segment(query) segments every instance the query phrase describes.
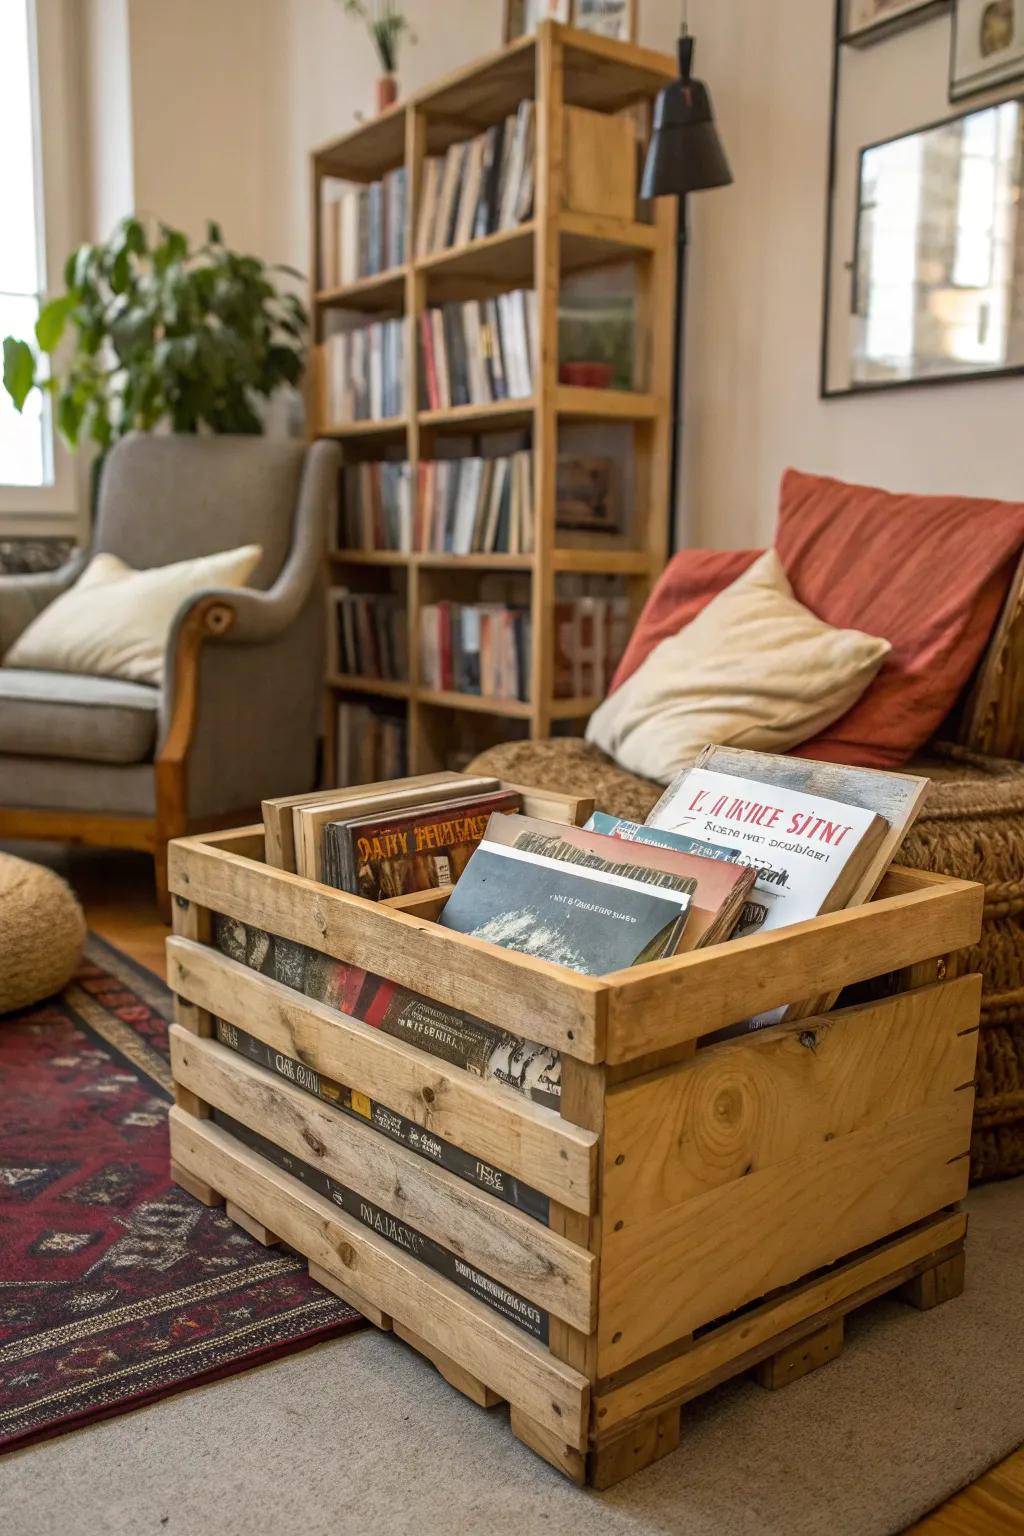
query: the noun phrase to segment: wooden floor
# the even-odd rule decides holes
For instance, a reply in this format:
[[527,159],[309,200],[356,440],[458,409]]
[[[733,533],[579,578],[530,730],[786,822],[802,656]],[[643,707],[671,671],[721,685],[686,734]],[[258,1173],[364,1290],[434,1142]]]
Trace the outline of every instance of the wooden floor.
[[[159,920],[154,894],[151,862],[143,855],[52,846],[19,844],[10,846],[10,851],[40,859],[68,878],[82,899],[90,928],[160,976],[165,977],[164,941],[170,929]],[[912,1536],[1024,1536],[1024,1447],[914,1527]]]

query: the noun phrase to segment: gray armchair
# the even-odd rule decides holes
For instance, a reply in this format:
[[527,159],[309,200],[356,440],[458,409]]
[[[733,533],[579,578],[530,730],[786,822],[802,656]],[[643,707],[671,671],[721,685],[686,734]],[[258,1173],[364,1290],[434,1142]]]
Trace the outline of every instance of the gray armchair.
[[166,904],[166,845],[174,837],[256,817],[261,798],[306,791],[314,785],[322,693],[323,567],[326,522],[336,494],[339,458],[334,444],[303,445],[258,437],[129,436],[114,447],[103,471],[92,547],[52,573],[0,578],[0,659],[33,617],[76,579],[93,553],[113,552],[135,568],[148,568],[256,542],[264,552],[248,589],[207,591],[182,605],[170,634],[162,689],[115,679],[0,667],[0,838],[41,838],[149,850],[156,860],[158,893]]

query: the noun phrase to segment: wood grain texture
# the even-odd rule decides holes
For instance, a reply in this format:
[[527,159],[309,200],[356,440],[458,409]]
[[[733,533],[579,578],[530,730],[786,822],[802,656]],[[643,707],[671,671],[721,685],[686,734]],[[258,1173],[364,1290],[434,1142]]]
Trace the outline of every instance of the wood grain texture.
[[576,1445],[566,1443],[564,1437],[539,1424],[514,1405],[510,1409],[510,1426],[514,1436],[557,1470],[578,1486],[583,1486],[586,1478],[586,1456]]
[[840,1138],[649,1217],[617,1230],[604,1221],[599,1302],[598,1374],[602,1377],[667,1345],[689,1332],[962,1199],[968,1184],[971,1101],[965,1094],[957,1102],[940,1104]]
[[838,1138],[973,1091],[981,985],[981,976],[971,976],[791,1025],[787,1024],[699,1051],[691,1061],[611,1090],[607,1098],[603,1203],[606,1222],[631,1224],[640,1216],[670,1209],[710,1190],[825,1146]]
[[753,1374],[759,1385],[770,1391],[779,1390],[795,1382],[838,1357],[842,1353],[844,1337],[844,1319],[839,1317],[810,1333],[802,1339],[786,1346],[755,1367]]
[[968,1222],[961,1212],[934,1217],[815,1278],[798,1285],[689,1342],[646,1369],[632,1368],[599,1383],[594,1403],[594,1422],[597,1433],[615,1433],[619,1427],[664,1402],[683,1402],[700,1395],[806,1334],[810,1325],[822,1325],[891,1290],[915,1273],[934,1266],[934,1256],[962,1243]]
[[591,1062],[602,1059],[607,988],[602,981],[439,927],[364,899],[208,846],[200,839],[184,839],[171,845],[169,867],[172,891],[216,912],[253,924],[421,992],[426,982],[435,1001],[466,1011],[518,1034],[526,1017],[537,1041]]
[[400,1323],[393,1323],[394,1333],[431,1363],[448,1383],[480,1407],[489,1409],[501,1403],[503,1399],[484,1383],[438,1349],[428,1343],[411,1329]]
[[247,1030],[272,1048],[362,1092],[417,1123],[576,1210],[588,1213],[593,1209],[597,1169],[597,1135],[566,1123],[553,1111],[533,1103],[500,1084],[486,1083],[416,1048],[316,1002],[233,961],[206,946],[172,938],[167,945],[169,983],[174,990],[218,1016]]
[[1024,1448],[985,1474],[973,1484],[912,1528],[906,1536],[1024,1536]]
[[680,1408],[673,1406],[655,1413],[615,1438],[597,1444],[588,1456],[588,1474],[591,1485],[599,1491],[606,1490],[654,1463],[678,1448],[680,1441]]
[[310,1278],[345,1302],[381,1331],[390,1332],[393,1328],[392,1318],[362,1296],[349,1284],[341,1280],[328,1270],[310,1261],[307,1266]]
[[225,1214],[229,1219],[244,1230],[264,1247],[274,1247],[280,1245],[281,1239],[231,1200],[226,1200],[225,1205]]
[[596,1266],[593,1256],[523,1213],[334,1108],[213,1041],[201,1041],[173,1026],[170,1032],[172,1070],[176,1079],[213,1106],[376,1204],[535,1303],[589,1334],[596,1321]]
[[825,993],[976,943],[980,933],[984,889],[970,882],[945,880],[889,898],[876,900],[859,907],[819,917],[773,932],[754,935],[604,977],[609,988],[606,1059],[615,1063],[706,1035],[736,1022],[806,996],[809,977]]
[[555,1360],[546,1349],[492,1311],[340,1211],[337,1207],[248,1151],[218,1127],[170,1111],[172,1157],[190,1176],[210,1184],[245,1208],[315,1264],[351,1281],[358,1292],[464,1367],[549,1430],[582,1450],[586,1444],[590,1386],[581,1375]]

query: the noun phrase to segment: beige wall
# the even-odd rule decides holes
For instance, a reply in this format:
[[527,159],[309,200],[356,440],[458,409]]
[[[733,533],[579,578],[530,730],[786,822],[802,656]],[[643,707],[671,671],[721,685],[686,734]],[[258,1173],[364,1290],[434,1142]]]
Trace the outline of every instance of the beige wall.
[[[727,547],[767,541],[773,528],[779,475],[787,465],[901,489],[1024,498],[1024,463],[1020,450],[1024,379],[895,391],[864,399],[818,400],[828,118],[831,3],[816,0],[691,0],[691,23],[698,36],[698,70],[713,86],[716,108],[737,181],[733,188],[704,195],[694,203],[688,350],[685,525],[688,541]],[[925,46],[912,55],[923,65],[933,63],[933,49]],[[909,59],[903,89],[917,89]]]
[[[690,0],[690,21],[698,39],[698,72],[712,85],[719,121],[736,176],[736,186],[693,199],[688,324],[683,522],[685,540],[727,546],[767,541],[773,527],[779,475],[787,464],[902,488],[1018,496],[1024,481],[1017,444],[1024,383],[1007,381],[893,393],[868,399],[821,402],[818,387],[828,113],[831,0]],[[308,262],[308,151],[372,111],[376,64],[367,38],[333,0],[175,0],[88,0],[109,27],[123,8],[128,21],[134,194],[137,205],[199,234],[210,215],[221,220],[228,241],[305,269]],[[499,44],[501,0],[408,0],[418,44],[405,47],[400,77],[412,90]],[[680,14],[675,0],[640,0],[642,42],[672,48]],[[111,110],[123,110],[124,86],[111,96]]]

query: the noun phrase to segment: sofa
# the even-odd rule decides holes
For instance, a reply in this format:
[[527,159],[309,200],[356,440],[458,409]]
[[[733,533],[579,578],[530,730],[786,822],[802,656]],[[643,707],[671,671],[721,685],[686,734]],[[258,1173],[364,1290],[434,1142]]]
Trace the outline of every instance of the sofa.
[[[971,1176],[976,1181],[1024,1173],[1024,689],[1024,507],[1019,509],[1020,539],[1008,538],[1004,550],[1017,552],[986,580],[983,634],[956,636],[954,664],[969,673],[950,711],[904,768],[933,780],[922,813],[899,850],[899,863],[983,883],[987,891],[981,944],[963,958],[968,969],[981,971],[984,984]],[[506,742],[483,751],[468,767],[517,784],[593,798],[601,810],[628,819],[644,821],[665,786],[625,771],[595,745],[571,735]],[[686,551],[670,562],[648,601],[612,686],[616,687],[656,641],[673,633],[756,557],[757,551],[724,552]],[[857,761],[849,739],[843,743],[842,720],[833,735],[797,749],[805,755]],[[843,509],[840,499],[816,531],[826,540]],[[920,587],[919,602],[925,607],[931,599],[927,585]],[[803,484],[788,489],[797,499],[810,493]],[[871,633],[886,634],[882,625],[863,624]],[[896,695],[898,679],[888,678],[885,686]],[[992,567],[1001,552],[990,551]]]

